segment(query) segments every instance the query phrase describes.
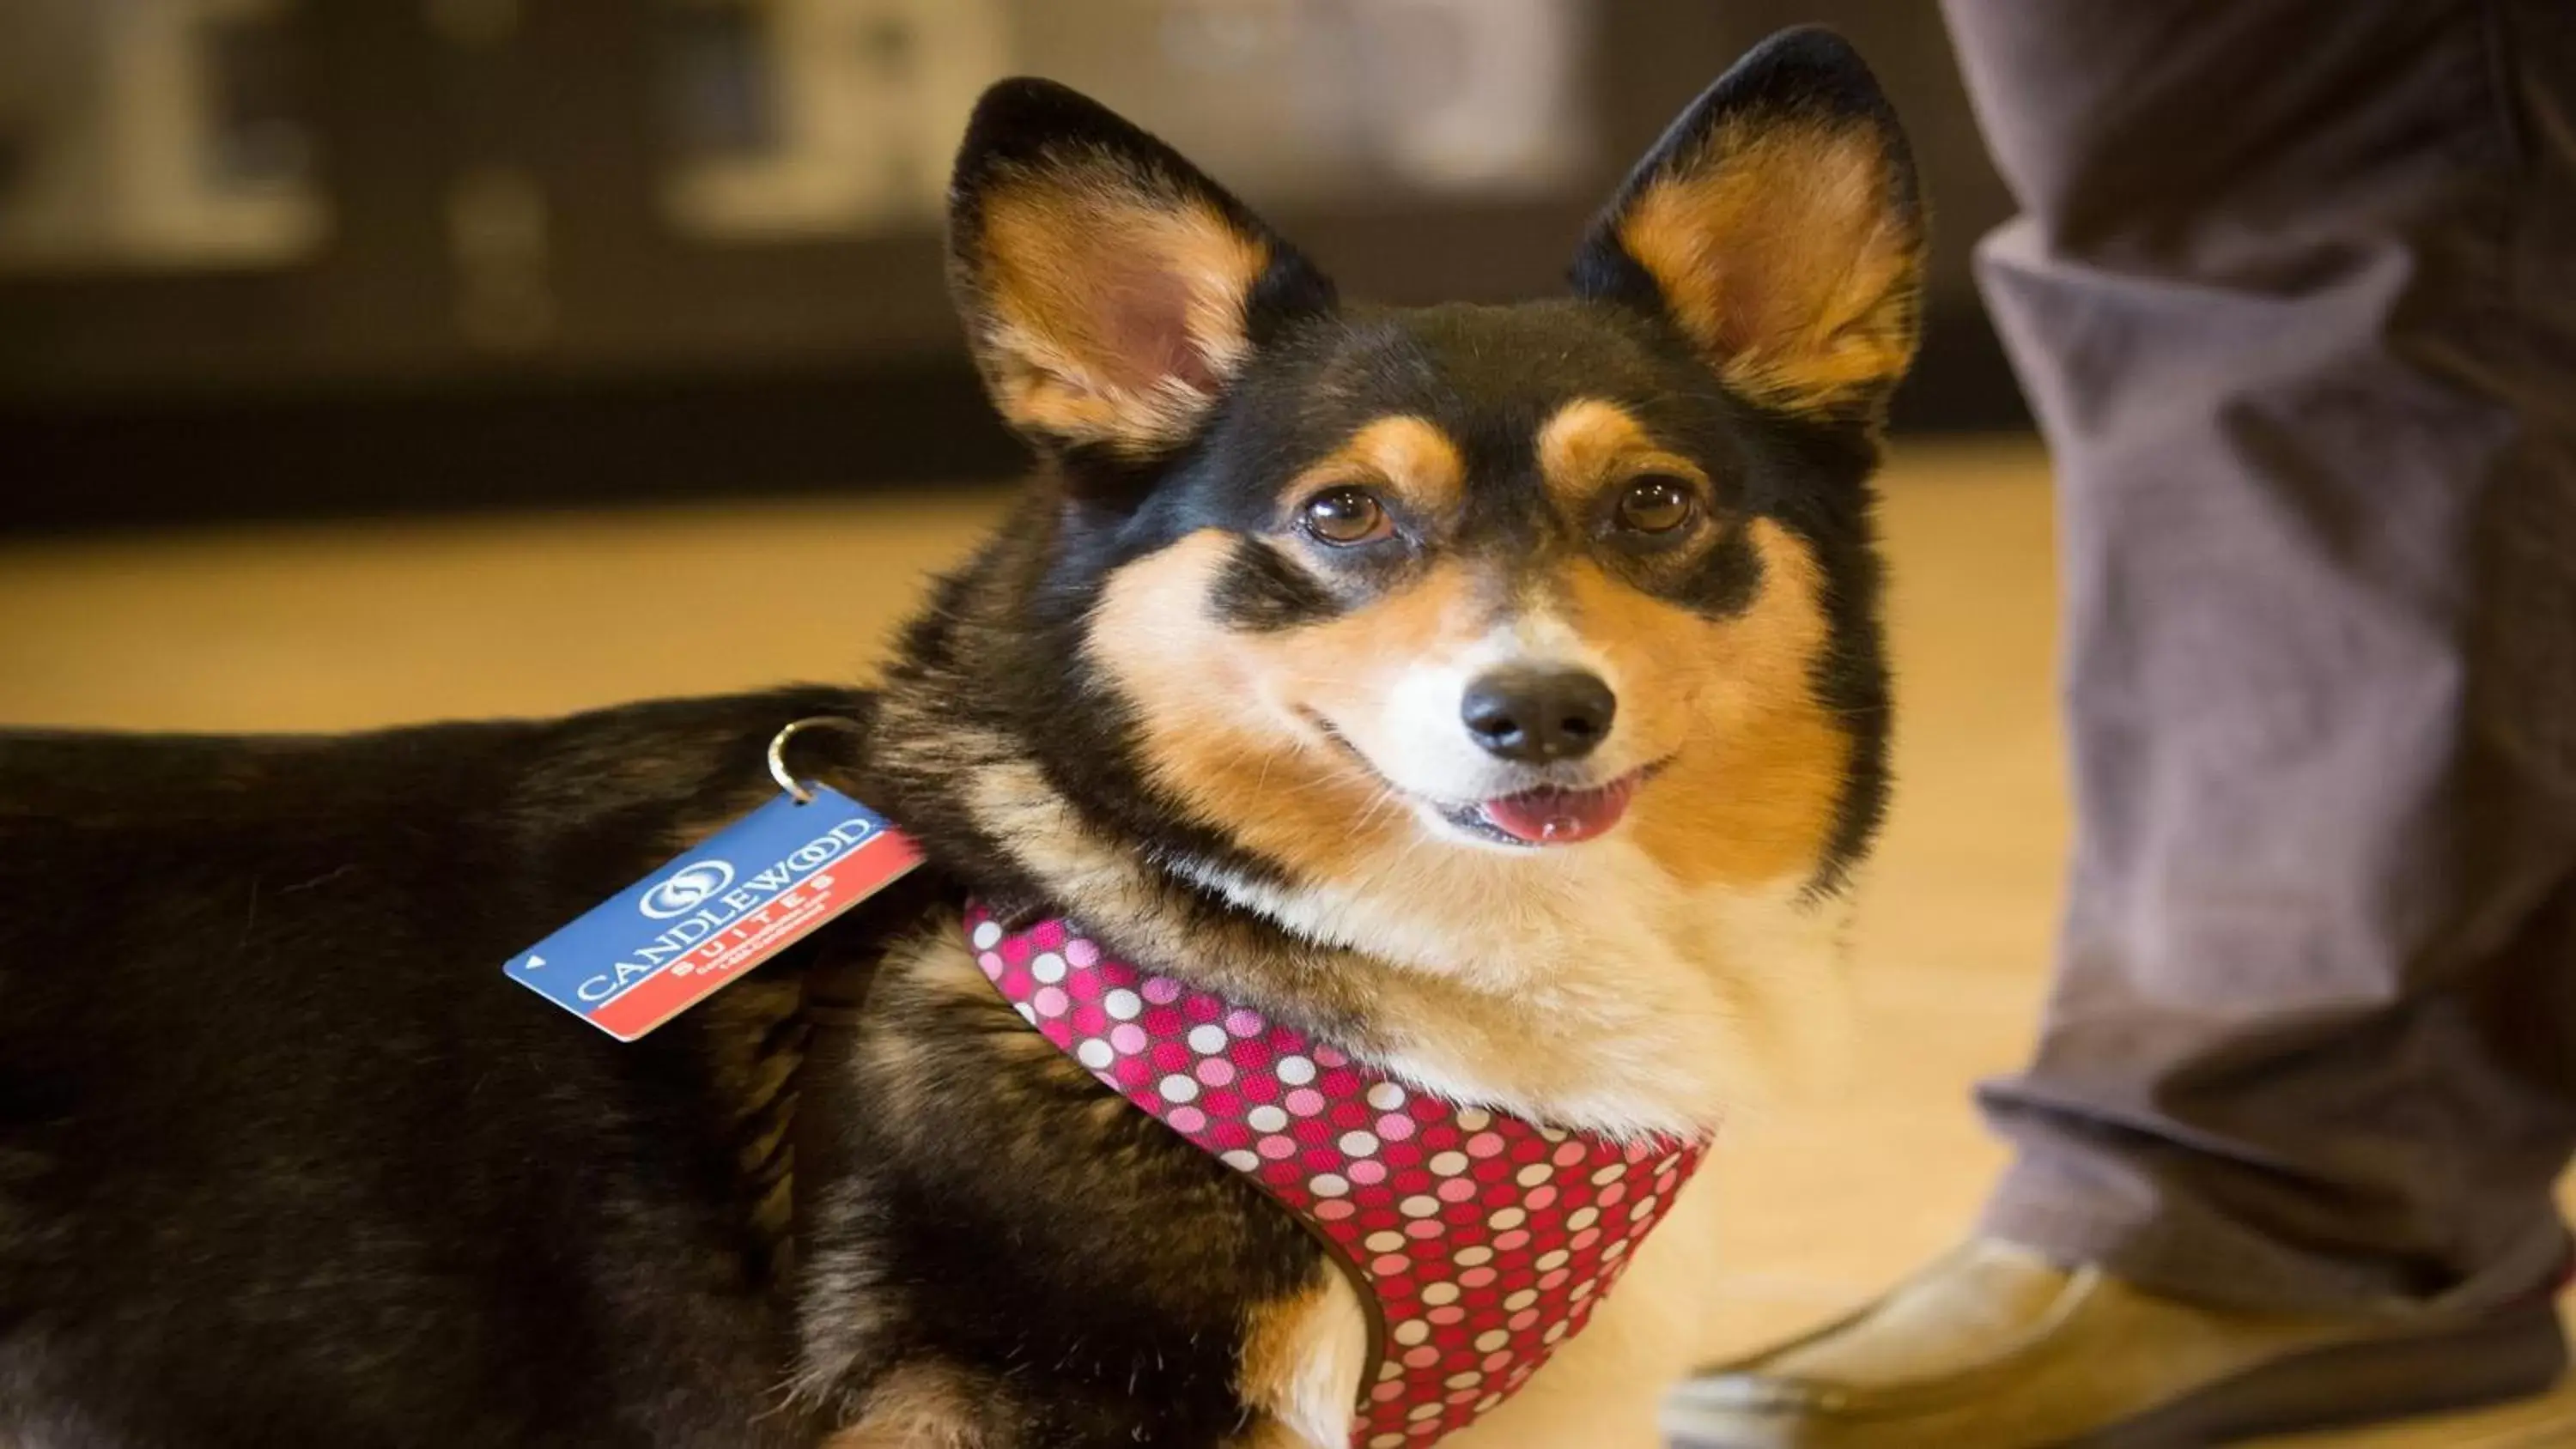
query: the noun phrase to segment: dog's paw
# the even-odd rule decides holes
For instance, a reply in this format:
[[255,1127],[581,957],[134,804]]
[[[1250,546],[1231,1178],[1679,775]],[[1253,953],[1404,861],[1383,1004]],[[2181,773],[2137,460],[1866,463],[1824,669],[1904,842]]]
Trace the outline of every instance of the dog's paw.
[[942,1365],[913,1362],[885,1373],[867,1393],[859,1419],[830,1438],[823,1449],[1004,1449],[989,1435],[979,1396],[972,1392],[965,1376]]

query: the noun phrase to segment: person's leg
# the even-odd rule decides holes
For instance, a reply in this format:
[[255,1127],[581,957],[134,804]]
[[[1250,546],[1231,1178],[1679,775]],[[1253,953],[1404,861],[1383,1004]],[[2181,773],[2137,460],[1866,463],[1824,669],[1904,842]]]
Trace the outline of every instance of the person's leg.
[[1698,1447],[2210,1443],[2235,1430],[2529,1391],[2564,1357],[2540,1296],[2566,1249],[2548,1192],[2576,1137],[2576,112],[2576,10],[2551,0],[1945,1],[1982,123],[2026,214],[1986,243],[1980,278],[2046,431],[2062,482],[2067,704],[2080,799],[2077,854],[2053,1007],[2032,1068],[1984,1091],[1987,1112],[2021,1150],[1976,1243],[1844,1326],[1694,1382],[1672,1406],[1676,1439]]
[[2528,1293],[2567,1251],[2550,1195],[2576,1131],[2576,366],[2576,12],[2561,4],[2273,0],[2158,6],[2117,0],[1952,0],[1948,12],[1993,150],[2026,213],[1983,247],[1981,280],[2048,436],[2060,480],[2067,708],[2080,818],[2053,1006],[2033,1066],[1983,1093],[1988,1115],[2021,1149],[1987,1219],[1990,1233],[2181,1296],[2261,1307],[2337,1309],[2387,1298]]

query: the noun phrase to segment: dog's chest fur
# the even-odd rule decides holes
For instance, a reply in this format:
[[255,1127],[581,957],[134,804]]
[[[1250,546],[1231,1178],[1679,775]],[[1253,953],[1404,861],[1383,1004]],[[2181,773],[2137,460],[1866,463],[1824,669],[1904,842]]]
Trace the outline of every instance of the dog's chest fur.
[[1380,1062],[1457,1100],[1493,1103],[1533,1118],[1609,1133],[1689,1135],[1712,1130],[1727,1109],[1760,1102],[1782,1083],[1831,1074],[1838,1049],[1840,975],[1834,962],[1848,905],[1788,879],[1763,889],[1686,888],[1622,841],[1550,862],[1547,874],[1477,855],[1403,856],[1356,874],[1361,887],[1267,888],[1209,869],[1201,877],[1231,897],[1317,939],[1350,944],[1382,964],[1376,979]]
[[[1344,1444],[1364,1365],[1366,1322],[1358,1293],[1278,1207],[1243,1179],[1112,1094],[1011,1012],[980,973],[952,915],[888,955],[847,1090],[866,1103],[859,1156],[876,1165],[836,1187],[817,1275],[832,1291],[808,1297],[806,1381],[814,1388],[881,1381],[879,1365],[925,1360],[1011,1365],[1053,1416],[1103,1390],[1101,1423],[1159,1404],[1158,1431],[1188,1437],[1249,1408],[1265,1415],[1280,1446]],[[1599,866],[1498,920],[1451,919],[1479,971],[1470,985],[1448,964],[1392,965],[1365,1034],[1394,1045],[1385,1064],[1452,1095],[1613,1133],[1704,1132],[1716,1125],[1709,1100],[1739,1100],[1744,1081],[1721,1066],[1811,1050],[1776,1036],[1785,1020],[1811,1021],[1818,1002],[1791,994],[1721,992],[1716,981],[1829,981],[1830,913],[1789,890],[1756,902],[1712,900],[1669,889],[1643,862],[1606,850]],[[1645,1287],[1609,1320],[1653,1324],[1654,1363],[1686,1341],[1691,1287],[1683,1279]],[[929,1301],[905,1307],[905,1281],[935,1277],[951,1305],[961,1282],[1010,1302],[1008,1315],[958,1315]],[[1026,1443],[1051,1443],[1077,1426],[1053,1420]],[[1364,904],[1338,922],[1347,934],[1373,924]],[[1704,1237],[1706,1224],[1687,1213],[1669,1232]],[[1688,1242],[1657,1249],[1657,1257],[1699,1260]],[[1759,953],[1774,971],[1747,975],[1742,953]],[[1394,917],[1427,939],[1434,925],[1399,911]],[[1156,963],[1171,974],[1199,976],[1186,959]],[[1450,901],[1436,879],[1417,901]],[[956,1159],[959,1141],[977,1143],[972,1165]]]

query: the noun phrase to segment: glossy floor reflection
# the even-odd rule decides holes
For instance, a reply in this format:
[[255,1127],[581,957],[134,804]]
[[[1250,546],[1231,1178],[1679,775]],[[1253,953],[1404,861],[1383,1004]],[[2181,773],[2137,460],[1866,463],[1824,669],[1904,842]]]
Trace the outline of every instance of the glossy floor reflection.
[[[863,674],[935,566],[959,553],[998,506],[993,489],[952,489],[877,500],[413,525],[283,527],[141,541],[0,546],[0,720],[149,728],[329,729],[444,716],[541,714],[634,698]],[[1858,1079],[1843,1099],[1733,1130],[1712,1168],[1726,1179],[1730,1271],[1713,1289],[1707,1346],[1713,1354],[1747,1348],[1850,1307],[1949,1244],[1969,1220],[2002,1155],[1967,1109],[1968,1084],[2022,1056],[2037,1009],[2067,828],[2062,759],[2052,720],[2050,510],[2042,459],[2027,445],[1913,446],[1891,469],[1886,524],[1894,571],[1893,624],[1903,706],[1898,803],[1873,875],[1856,973],[1864,1027]],[[2576,1443],[2576,1388],[2538,1405],[2330,1440],[2371,1449],[2527,1449]]]

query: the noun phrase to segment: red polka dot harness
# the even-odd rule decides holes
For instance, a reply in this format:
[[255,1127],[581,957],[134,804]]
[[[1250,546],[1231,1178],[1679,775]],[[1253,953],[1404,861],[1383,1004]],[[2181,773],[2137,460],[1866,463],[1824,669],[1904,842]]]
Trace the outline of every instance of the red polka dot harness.
[[1708,1142],[1620,1142],[1451,1103],[1388,1078],[1255,1012],[1113,958],[1059,920],[1012,935],[972,905],[964,927],[982,970],[1023,1017],[1105,1083],[1296,1210],[1340,1253],[1377,1302],[1375,1377],[1366,1391],[1352,1441],[1365,1449],[1428,1444],[1482,1416],[1523,1385],[1563,1340],[1580,1330],[1703,1155]]

